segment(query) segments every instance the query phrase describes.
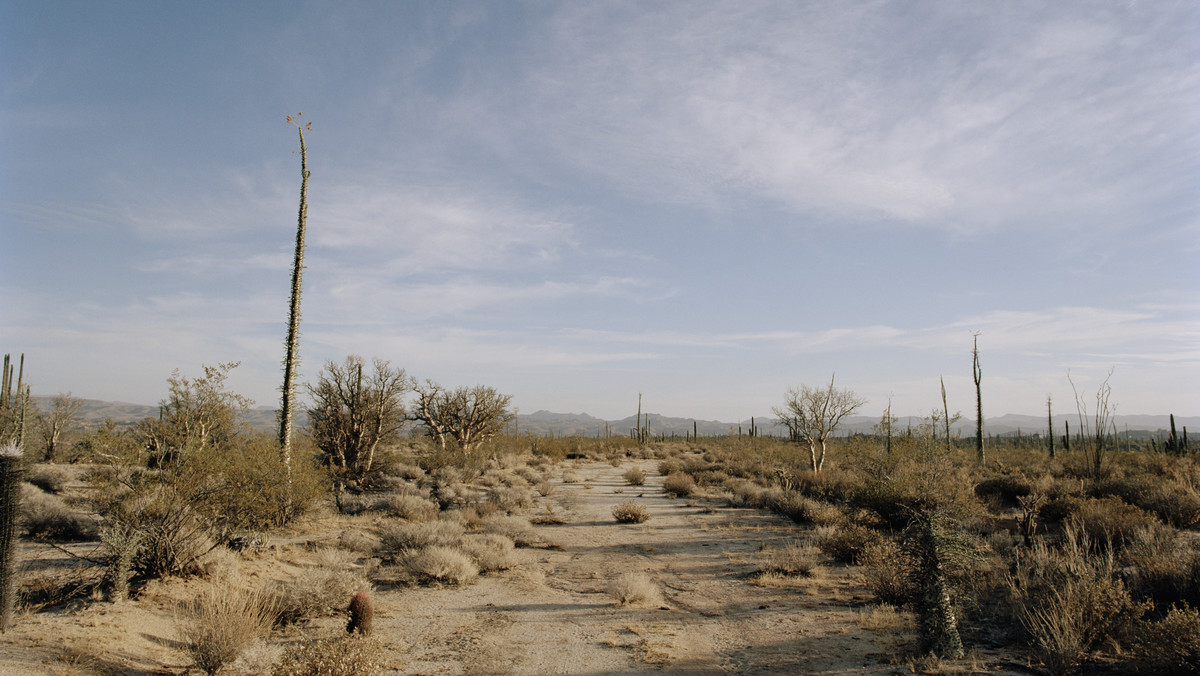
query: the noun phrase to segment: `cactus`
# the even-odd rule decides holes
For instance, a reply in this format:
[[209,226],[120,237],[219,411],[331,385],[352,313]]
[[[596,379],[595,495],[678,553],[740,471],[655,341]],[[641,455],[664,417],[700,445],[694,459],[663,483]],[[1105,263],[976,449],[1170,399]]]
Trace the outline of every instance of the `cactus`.
[[352,634],[356,632],[364,636],[369,636],[373,629],[373,601],[366,590],[361,590],[353,596],[348,607],[349,617],[347,632]]
[[972,556],[969,539],[948,516],[936,511],[923,511],[915,514],[907,530],[905,546],[914,559],[915,564],[912,574],[914,584],[919,591],[915,602],[919,626],[919,648],[922,653],[931,653],[939,658],[956,659],[963,657],[963,647],[957,624],[957,618],[946,570],[948,564],[954,564]]
[[106,596],[110,602],[119,602],[127,599],[129,592],[129,580],[131,576],[134,558],[140,548],[142,538],[141,534],[129,528],[123,528],[116,526],[105,526],[100,529],[99,534],[103,546],[108,555],[104,581]]
[[21,473],[21,451],[17,445],[10,443],[0,447],[0,633],[5,632],[11,624],[17,593],[15,552],[17,537],[16,516],[20,495]]
[[973,360],[973,377],[976,390],[977,405],[976,430],[976,437],[975,441],[977,462],[981,464],[985,462],[985,453],[983,437],[983,415],[981,395],[981,383],[982,375],[977,344],[977,340],[979,333],[974,333]]

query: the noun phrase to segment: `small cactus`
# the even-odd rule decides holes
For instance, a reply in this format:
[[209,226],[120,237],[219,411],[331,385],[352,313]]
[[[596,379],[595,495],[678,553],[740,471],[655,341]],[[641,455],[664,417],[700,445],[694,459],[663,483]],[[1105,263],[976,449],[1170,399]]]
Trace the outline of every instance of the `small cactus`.
[[364,636],[369,636],[373,629],[373,601],[366,590],[361,590],[353,596],[348,607],[349,617],[347,632],[352,634],[356,632]]

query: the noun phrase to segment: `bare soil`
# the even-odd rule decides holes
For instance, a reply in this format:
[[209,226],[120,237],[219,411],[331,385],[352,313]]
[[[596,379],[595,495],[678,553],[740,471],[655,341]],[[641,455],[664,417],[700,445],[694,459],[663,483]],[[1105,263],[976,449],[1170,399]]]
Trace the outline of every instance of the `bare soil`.
[[[760,549],[812,537],[812,532],[759,510],[731,508],[718,499],[665,497],[653,461],[641,460],[615,467],[605,463],[566,463],[583,478],[577,483],[554,482],[554,491],[528,515],[546,514],[548,507],[563,523],[536,526],[547,545],[523,550],[526,563],[460,587],[376,586],[374,636],[384,647],[385,674],[625,674],[659,672],[674,674],[874,674],[911,673],[912,619],[884,623],[868,621],[871,600],[855,569],[826,562],[818,577],[765,584],[754,580]],[[179,647],[178,605],[208,581],[193,579],[152,582],[133,600],[117,604],[88,600],[18,616],[13,627],[0,638],[0,674],[188,674],[188,657]],[[327,515],[239,560],[249,578],[286,579],[307,564],[314,551],[335,546],[349,519]],[[346,618],[330,616],[280,631],[256,645],[221,674],[265,674],[289,642],[344,632]],[[644,572],[661,587],[662,606],[619,606],[606,590],[611,581],[625,572]],[[618,524],[611,508],[628,500],[644,505],[653,517],[643,524]],[[998,671],[1002,657],[977,653],[960,666],[945,665],[947,671]],[[63,556],[30,544],[21,555],[43,569]],[[647,470],[646,486],[629,487],[621,475],[633,465]]]

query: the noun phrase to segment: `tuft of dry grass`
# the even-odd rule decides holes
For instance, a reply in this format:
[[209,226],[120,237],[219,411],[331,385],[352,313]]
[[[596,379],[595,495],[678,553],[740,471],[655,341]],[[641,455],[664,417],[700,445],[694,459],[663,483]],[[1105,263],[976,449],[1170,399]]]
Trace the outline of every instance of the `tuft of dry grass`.
[[660,588],[647,574],[638,572],[629,572],[621,575],[610,583],[607,590],[608,594],[614,598],[619,605],[658,606],[665,605]]
[[180,630],[183,644],[196,667],[208,674],[214,674],[226,664],[234,661],[245,648],[258,638],[267,634],[276,616],[276,609],[272,595],[261,591],[248,591],[236,586],[214,582],[195,599],[184,607]]
[[615,519],[620,523],[642,523],[647,521],[652,517],[645,506],[631,502],[624,502],[612,508],[612,513]]
[[277,620],[281,625],[302,622],[311,618],[343,611],[347,599],[359,590],[370,585],[362,572],[353,568],[348,555],[337,550],[326,550],[318,555],[318,564],[314,567],[305,569],[289,582],[277,584],[274,590],[274,604],[277,614]]
[[384,503],[384,511],[391,516],[411,521],[428,521],[436,518],[439,508],[437,504],[416,495],[408,494],[396,494],[388,497]]
[[482,531],[486,533],[492,533],[505,536],[512,540],[517,547],[532,547],[544,544],[544,540],[527,519],[514,516],[494,515],[483,519],[480,525]]
[[880,604],[859,610],[859,622],[863,628],[880,634],[891,635],[911,631],[916,627],[912,618],[901,613],[896,606],[886,603]]

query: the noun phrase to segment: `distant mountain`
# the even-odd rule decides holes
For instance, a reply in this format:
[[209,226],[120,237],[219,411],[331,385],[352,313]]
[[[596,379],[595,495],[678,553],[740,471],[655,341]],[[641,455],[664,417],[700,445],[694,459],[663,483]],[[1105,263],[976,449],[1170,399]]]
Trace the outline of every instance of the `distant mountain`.
[[[517,424],[518,432],[542,436],[628,436],[637,426],[636,415],[609,421],[583,413],[558,413],[541,410],[531,414],[519,414]],[[78,424],[86,429],[97,429],[109,418],[121,426],[132,425],[141,420],[158,416],[158,406],[84,399]],[[749,418],[737,423],[666,416],[652,413],[646,415],[652,435],[691,435],[694,427],[701,436],[716,436],[749,432],[752,422]],[[985,419],[985,435],[1045,434],[1046,417],[1007,414]],[[1114,421],[1119,432],[1146,433],[1169,430],[1169,415],[1117,415]],[[269,408],[254,408],[244,414],[243,419],[255,429],[270,431],[277,427],[277,411]],[[849,416],[839,428],[838,435],[870,434],[880,418],[869,416]],[[772,415],[753,417],[753,423],[763,435],[784,436],[787,430],[775,423]],[[1077,415],[1061,414],[1054,416],[1055,435],[1062,435],[1068,422],[1074,432],[1079,432]],[[1176,426],[1181,434],[1184,427],[1200,436],[1200,416],[1177,417]],[[965,417],[951,427],[954,432],[964,437],[974,435],[974,420]],[[899,416],[895,429],[899,431],[920,425],[923,419],[918,416]],[[42,411],[52,408],[52,396],[34,396],[33,400]],[[306,415],[298,415],[296,421],[299,426],[307,425]]]

